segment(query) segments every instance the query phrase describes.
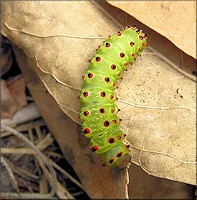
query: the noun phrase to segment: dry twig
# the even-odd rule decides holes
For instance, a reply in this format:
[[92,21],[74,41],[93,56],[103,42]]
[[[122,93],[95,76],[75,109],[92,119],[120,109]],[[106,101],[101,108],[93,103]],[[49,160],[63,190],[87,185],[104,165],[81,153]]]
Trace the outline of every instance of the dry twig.
[[[53,197],[56,193],[57,185],[57,180],[56,173],[52,166],[51,165],[46,159],[37,147],[33,144],[25,137],[22,134],[15,130],[7,126],[2,124],[1,128],[12,133],[14,135],[22,140],[35,151],[38,157],[40,163],[40,160],[47,166],[51,174],[51,178],[49,181],[52,187],[51,191],[50,193],[45,195],[45,194],[37,194],[22,193],[20,194],[21,198],[38,199],[42,198],[43,199],[49,199]],[[18,198],[18,194],[17,196],[16,193],[1,193],[3,197],[4,196],[10,198]]]

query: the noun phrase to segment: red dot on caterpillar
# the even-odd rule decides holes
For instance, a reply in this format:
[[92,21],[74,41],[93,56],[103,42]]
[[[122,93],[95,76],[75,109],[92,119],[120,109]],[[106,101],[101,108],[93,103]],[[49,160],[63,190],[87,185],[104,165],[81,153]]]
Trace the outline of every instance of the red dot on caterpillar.
[[120,55],[121,59],[122,58],[126,55],[125,54],[121,52]]
[[144,38],[141,36],[139,36],[139,39],[142,40]]
[[130,42],[130,46],[134,46],[135,43],[134,42]]
[[112,95],[110,95],[110,99],[112,100],[114,96]]
[[88,78],[92,78],[93,77],[93,73],[88,73]]
[[82,78],[83,79],[86,77],[83,75]]
[[114,138],[109,138],[108,142],[110,143],[114,143],[115,142]]
[[121,157],[122,156],[122,152],[120,152],[116,154],[116,157]]
[[97,52],[98,48],[99,50],[101,46],[99,45],[96,49]]
[[79,94],[78,99],[81,99],[80,95]]
[[108,49],[111,45],[110,44],[110,43],[107,42],[105,45]]
[[115,110],[113,109],[111,109],[111,113],[114,113]]
[[123,119],[119,119],[119,122],[123,121],[121,120]]
[[112,64],[111,67],[112,70],[115,70],[116,69],[116,65]]
[[120,111],[119,107],[118,109],[118,113]]
[[115,125],[117,122],[116,120],[112,120],[112,121]]
[[142,51],[140,50],[142,49],[138,48],[138,52]]
[[97,146],[93,146],[91,149],[92,152],[98,151],[99,149],[99,147]]
[[105,167],[107,165],[105,161],[102,166]]
[[115,99],[118,100],[118,98]]
[[92,58],[91,57],[88,61],[88,62],[92,62]]
[[125,61],[124,66],[127,66],[129,64],[126,62]]
[[126,137],[126,134],[123,134],[124,137]]
[[105,97],[106,95],[106,93],[105,92],[101,92],[100,95],[101,97]]
[[134,57],[135,56],[134,52],[130,55]]
[[96,61],[99,62],[101,61],[101,57],[96,57]]
[[114,82],[112,85],[113,87],[117,85],[115,84]]
[[110,165],[111,164],[115,161],[114,160],[113,158],[109,160]]
[[125,145],[126,148],[129,149],[130,145]]
[[108,127],[110,123],[108,122],[110,121],[104,121],[104,123],[103,123],[105,127]]
[[125,71],[128,71],[128,68],[126,68]]
[[119,71],[118,76],[121,76],[121,72],[120,73]]
[[84,92],[83,94],[85,98],[86,97],[88,96],[88,92]]
[[147,35],[145,33],[143,37],[145,38],[143,39],[147,39]]
[[86,128],[83,130],[83,134],[90,134],[91,130],[88,128]]
[[122,34],[119,30],[117,34],[119,36],[121,36]]
[[148,44],[146,44],[146,49],[148,46]]
[[100,108],[99,111],[99,112],[103,114],[104,112],[105,114],[105,112],[104,108]]
[[121,138],[121,136],[117,136],[117,139],[120,140]]
[[105,79],[105,83],[106,81],[107,83],[111,80],[107,77],[105,77],[104,81]]
[[144,42],[143,44],[142,42],[142,46],[145,46]]
[[84,111],[84,116],[88,116],[89,115],[89,111]]

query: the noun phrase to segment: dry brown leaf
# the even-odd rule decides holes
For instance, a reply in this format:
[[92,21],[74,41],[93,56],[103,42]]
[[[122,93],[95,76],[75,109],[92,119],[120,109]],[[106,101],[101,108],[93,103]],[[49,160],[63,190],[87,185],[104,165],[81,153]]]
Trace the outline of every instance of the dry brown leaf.
[[175,44],[179,48],[192,57],[196,58],[196,1],[190,0],[192,1],[106,1],[110,4],[123,10],[137,19],[152,29],[156,31],[167,38]]
[[79,178],[82,183],[85,190],[87,192],[91,199],[124,199],[128,198],[127,184],[128,178],[127,170],[118,170],[107,167],[105,168],[102,167],[102,159],[98,156],[91,152],[88,144],[89,142],[80,132],[80,126],[74,122],[62,112],[53,98],[46,90],[43,84],[39,78],[35,70],[35,66],[29,60],[20,49],[15,49],[14,47],[17,60],[23,73],[27,83],[29,89],[33,97],[38,108],[42,114],[42,116],[48,127],[58,143],[64,155],[66,160],[71,164],[77,174]]
[[194,190],[195,186],[193,186],[179,182],[163,179],[157,177],[151,176],[144,172],[140,167],[135,165],[136,164],[131,164],[130,168],[129,169],[130,176],[129,191],[129,195],[130,199],[194,199]]
[[2,94],[1,98],[2,106],[2,118],[11,118],[14,114],[15,112],[19,110],[27,104],[25,90],[25,83],[22,76],[20,75],[19,75],[14,78],[8,81],[1,80],[1,90]]
[[17,106],[17,110],[19,110],[26,105],[27,105],[27,103],[25,91],[26,87],[25,88],[25,83],[24,79],[22,75],[19,75],[15,77],[7,82],[7,86],[12,96],[17,103],[18,107]]
[[0,51],[1,49],[0,60],[0,64],[1,62],[0,69],[0,76],[1,76],[8,72],[10,69],[13,62],[12,56],[11,53],[11,45],[8,40],[8,39],[1,35],[1,39],[0,40],[1,44]]
[[157,176],[192,184],[195,184],[196,180],[196,142],[195,125],[196,117],[195,90],[196,84],[192,81],[171,68],[169,65],[156,56],[147,54],[137,61],[134,67],[126,73],[117,93],[119,98],[117,105],[121,109],[120,116],[123,119],[122,124],[124,130],[129,133],[127,140],[131,145],[130,154],[134,163],[141,166],[147,173]]
[[[123,118],[122,128],[128,133],[127,141],[131,144],[130,156],[132,154],[132,160],[150,174],[161,177],[192,184],[196,184],[196,178],[195,173],[196,169],[195,148],[196,150],[195,135],[195,83],[178,72],[173,70],[171,66],[163,61],[157,56],[151,53],[148,49],[142,55],[142,59],[139,59],[134,66],[124,77],[117,92],[119,98],[118,105],[122,110],[119,116]],[[102,39],[88,39],[83,37],[104,35],[105,37],[118,29],[115,23],[99,10],[91,2],[82,1],[78,2],[3,2],[2,33],[24,50],[27,56],[36,64],[38,72],[44,84],[50,93],[58,103],[61,109],[75,121],[80,123],[77,117],[81,103],[77,99],[82,83],[81,77],[84,73],[88,65],[87,60],[92,56],[97,45],[101,43]],[[69,35],[72,37],[65,37]]]
[[1,80],[1,117],[4,118],[11,118],[13,115],[17,110],[18,105],[17,103],[12,96],[8,88],[5,80]]

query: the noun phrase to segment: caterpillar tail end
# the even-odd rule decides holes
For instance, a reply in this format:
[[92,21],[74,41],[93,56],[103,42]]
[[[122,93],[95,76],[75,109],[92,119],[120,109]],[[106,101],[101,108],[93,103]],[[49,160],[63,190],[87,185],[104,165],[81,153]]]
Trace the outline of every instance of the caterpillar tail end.
[[[131,158],[128,153],[129,149],[129,145],[126,145],[122,143],[121,145],[116,146],[110,150],[102,154],[102,156],[104,161],[103,166],[105,166],[107,165],[111,167],[116,167],[120,169],[124,169],[127,168],[128,164],[129,163],[130,163]],[[117,152],[119,153],[116,153]]]
[[111,166],[111,167],[115,167],[121,170],[123,170],[127,168],[128,168],[129,164],[131,160],[131,158],[129,154],[127,153],[125,154],[120,158],[112,165]]

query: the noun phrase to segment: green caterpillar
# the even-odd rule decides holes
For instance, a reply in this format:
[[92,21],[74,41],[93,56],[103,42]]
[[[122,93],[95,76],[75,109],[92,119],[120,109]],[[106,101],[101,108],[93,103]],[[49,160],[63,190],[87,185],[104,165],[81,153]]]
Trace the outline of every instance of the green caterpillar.
[[80,118],[83,123],[82,128],[82,133],[88,138],[90,138],[90,145],[92,151],[102,155],[104,161],[103,165],[115,166],[119,165],[118,160],[128,153],[129,145],[125,145],[122,141],[126,135],[119,129],[120,120],[117,115],[119,110],[114,102],[118,99],[114,91],[117,87],[117,81],[122,78],[124,70],[127,70],[127,65],[132,64],[136,57],[140,55],[143,49],[148,46],[146,41],[147,37],[142,31],[135,26],[128,26],[110,37],[99,46],[93,57],[89,60],[90,64],[85,76],[83,77],[84,81],[80,96],[81,105]]

